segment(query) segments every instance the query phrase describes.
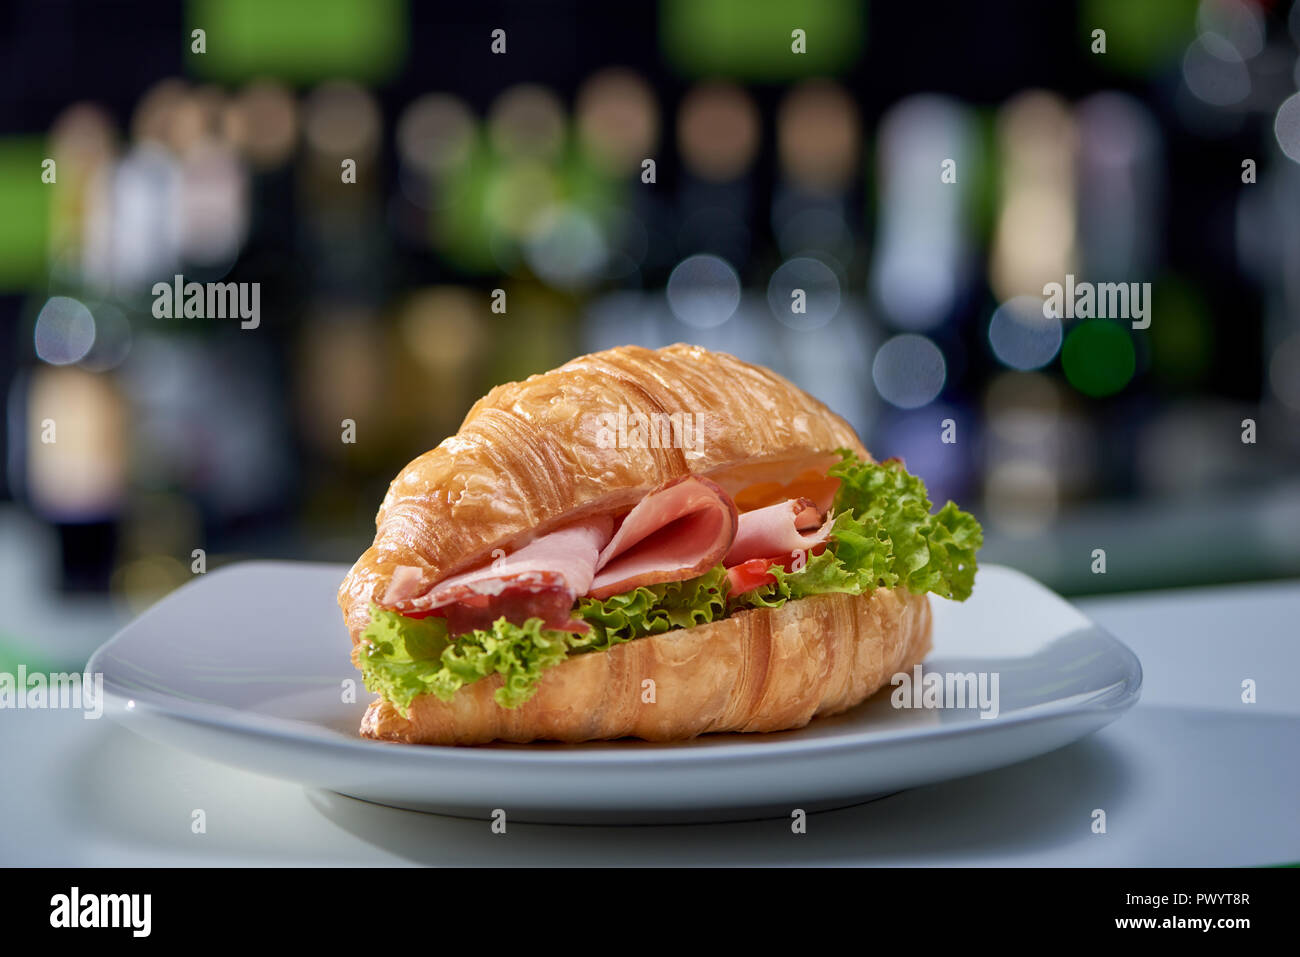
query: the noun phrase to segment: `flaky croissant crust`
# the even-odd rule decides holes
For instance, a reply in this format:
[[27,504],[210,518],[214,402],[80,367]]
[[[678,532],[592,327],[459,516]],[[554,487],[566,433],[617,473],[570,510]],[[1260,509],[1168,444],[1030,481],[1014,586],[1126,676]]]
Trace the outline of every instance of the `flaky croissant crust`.
[[371,703],[360,729],[366,737],[416,744],[454,745],[551,740],[571,743],[629,737],[661,742],[683,740],[711,732],[764,732],[801,728],[814,717],[838,713],[865,701],[900,671],[907,672],[930,651],[932,622],[928,597],[897,589],[879,589],[869,595],[826,594],[790,602],[779,608],[750,610],[713,623],[638,639],[602,652],[576,655],[544,673],[535,696],[517,710],[502,709],[492,698],[502,679],[497,675],[462,688],[446,703],[432,695],[417,696],[405,718],[383,698]]
[[[582,514],[624,508],[663,482],[689,473],[714,475],[788,465],[791,472],[844,446],[868,458],[855,432],[841,417],[779,375],[728,355],[681,343],[656,350],[627,346],[576,358],[558,369],[493,389],[470,409],[458,432],[413,461],[393,481],[378,513],[375,542],[357,561],[340,588],[339,599],[354,645],[369,621],[369,604],[380,596],[399,565],[422,567],[428,584],[487,559],[493,548],[514,543]],[[621,407],[629,414],[692,415],[695,426],[690,448],[617,447],[609,441],[605,415],[617,415]]]

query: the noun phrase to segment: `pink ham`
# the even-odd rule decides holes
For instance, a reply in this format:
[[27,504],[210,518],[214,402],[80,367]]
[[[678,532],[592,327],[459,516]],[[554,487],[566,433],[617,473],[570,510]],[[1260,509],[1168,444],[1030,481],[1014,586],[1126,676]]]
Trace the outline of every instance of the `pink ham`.
[[731,546],[737,530],[739,518],[735,503],[716,483],[698,476],[686,476],[667,483],[645,497],[629,512],[600,556],[589,592],[592,597],[601,598],[623,593],[639,586],[686,579],[703,573],[720,562]]
[[384,602],[392,606],[413,599],[420,595],[422,588],[423,573],[418,567],[402,565],[395,569],[384,596]]
[[733,543],[725,556],[724,563],[728,568],[755,559],[771,559],[779,564],[797,551],[807,552],[828,541],[834,518],[829,514],[823,523],[818,504],[807,498],[798,498],[744,513],[739,516],[739,526]]
[[601,549],[610,538],[613,521],[606,515],[541,536],[517,551],[422,590],[420,569],[402,565],[396,569],[383,599],[384,606],[410,617],[445,616],[451,634],[488,627],[501,616],[519,624],[531,617],[541,617],[546,628],[586,631],[587,625],[570,617],[575,600],[590,589]]

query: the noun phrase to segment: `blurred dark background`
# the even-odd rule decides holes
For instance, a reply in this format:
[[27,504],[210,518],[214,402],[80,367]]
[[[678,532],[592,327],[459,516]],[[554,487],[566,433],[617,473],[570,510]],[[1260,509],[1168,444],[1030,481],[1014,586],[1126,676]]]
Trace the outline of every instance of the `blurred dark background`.
[[[975,510],[989,533],[985,558],[1018,566],[1068,594],[1296,576],[1300,561],[1300,3],[1202,0],[909,4],[836,0],[676,0],[639,4],[256,0],[81,4],[12,0],[0,7],[0,385],[5,466],[0,491],[0,655],[76,662],[127,618],[197,573],[249,556],[350,561],[371,541],[376,507],[396,470],[455,430],[471,402],[490,387],[611,344],[692,341],[774,367],[855,423],[877,457],[900,456],[943,498]],[[1070,276],[1081,282],[1150,283],[1149,328],[1134,329],[1126,317],[1045,319],[1042,287]],[[184,281],[260,283],[257,328],[226,318],[157,318],[152,287]],[[805,291],[806,313],[791,312],[793,290]]]

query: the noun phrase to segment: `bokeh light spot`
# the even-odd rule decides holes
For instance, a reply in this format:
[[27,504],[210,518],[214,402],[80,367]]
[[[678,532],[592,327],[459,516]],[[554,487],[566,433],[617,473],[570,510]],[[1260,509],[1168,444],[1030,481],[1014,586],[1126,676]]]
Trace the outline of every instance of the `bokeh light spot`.
[[776,319],[787,327],[801,331],[817,329],[829,322],[839,310],[841,299],[840,283],[836,275],[824,262],[808,257],[799,257],[783,263],[772,275],[767,292],[769,306]]
[[1274,119],[1274,131],[1278,144],[1287,157],[1296,163],[1300,163],[1300,93],[1295,93],[1286,99],[1279,107]]
[[989,342],[997,358],[1004,364],[1017,370],[1026,371],[1040,368],[1052,361],[1061,345],[1063,336],[1062,324],[1059,318],[1045,316],[1042,299],[1031,296],[1018,296],[999,306],[991,318],[988,331]]
[[717,256],[702,254],[689,257],[675,267],[669,277],[666,293],[670,309],[681,322],[699,328],[709,328],[724,323],[735,313],[740,301],[741,291],[739,277],[729,263]]
[[934,343],[923,335],[903,334],[888,340],[877,352],[872,368],[872,377],[878,391],[885,400],[898,407],[906,409],[919,408],[934,400],[942,391],[946,378],[946,364],[942,353]]
[[64,365],[77,362],[86,356],[94,344],[95,336],[95,323],[91,312],[83,303],[70,297],[54,296],[45,303],[37,317],[34,336],[35,349],[39,359],[55,365]]
[[760,126],[758,111],[749,95],[739,87],[731,84],[716,83],[699,86],[689,92],[681,105],[678,116],[678,141],[685,167],[698,177],[709,181],[725,182],[741,175],[752,163],[759,146]]
[[353,158],[359,160],[372,156],[378,148],[382,124],[382,118],[374,96],[367,90],[352,83],[339,81],[322,84],[309,96],[304,109],[304,128],[307,142],[312,150],[332,159],[336,156]]
[[440,175],[465,163],[471,155],[476,133],[475,119],[466,105],[455,97],[443,94],[428,94],[416,100],[403,113],[397,127],[398,150],[404,162],[429,174]]
[[1089,396],[1100,397],[1111,395],[1120,391],[1132,380],[1136,366],[1135,348],[1127,330],[1118,323],[1108,320],[1087,320],[1075,327],[1066,337],[1062,350],[1062,365],[1066,378],[1075,389]]
[[565,118],[563,106],[556,94],[547,88],[536,84],[521,84],[504,91],[492,105],[488,120],[491,141],[497,151],[506,157],[551,159],[557,156],[563,144],[565,133]]
[[657,145],[659,136],[659,111],[654,92],[640,76],[624,69],[612,68],[597,73],[586,82],[579,93],[576,110],[579,135],[597,163],[617,176],[638,169],[642,160],[651,156]]
[[535,230],[528,238],[525,245],[525,256],[530,266],[539,276],[558,288],[569,289],[580,287],[592,280],[603,267],[608,255],[604,238],[590,216],[575,207],[560,206],[551,208],[543,212]]
[[1189,45],[1183,60],[1183,78],[1188,88],[1198,99],[1212,106],[1225,107],[1240,103],[1250,94],[1251,84],[1249,72],[1241,56],[1228,40],[1214,33],[1204,33]]

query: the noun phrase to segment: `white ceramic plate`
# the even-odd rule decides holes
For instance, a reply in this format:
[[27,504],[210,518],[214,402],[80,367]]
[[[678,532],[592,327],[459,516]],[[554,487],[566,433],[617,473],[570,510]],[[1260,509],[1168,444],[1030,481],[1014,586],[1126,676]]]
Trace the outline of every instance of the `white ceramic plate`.
[[[713,735],[669,746],[630,740],[579,745],[499,745],[471,748],[421,747],[362,740],[356,730],[369,697],[349,661],[350,644],[334,598],[346,566],[257,562],[231,566],[200,577],[160,601],[95,653],[87,670],[103,673],[107,713],[134,731],[235,766],[391,806],[483,818],[502,808],[509,820],[626,823],[751,819],[846,806],[905,788],[1002,766],[1059,748],[1111,722],[1138,700],[1142,671],[1134,654],[1049,590],[1021,573],[996,565],[980,569],[973,598],[961,604],[935,599],[934,647],[924,673],[998,675],[998,716],[981,719],[981,708],[895,708],[889,687],[855,710],[788,733]],[[348,680],[356,683],[356,703],[343,703]]]

